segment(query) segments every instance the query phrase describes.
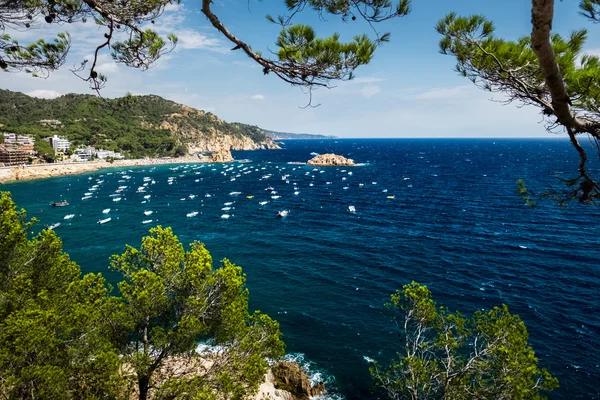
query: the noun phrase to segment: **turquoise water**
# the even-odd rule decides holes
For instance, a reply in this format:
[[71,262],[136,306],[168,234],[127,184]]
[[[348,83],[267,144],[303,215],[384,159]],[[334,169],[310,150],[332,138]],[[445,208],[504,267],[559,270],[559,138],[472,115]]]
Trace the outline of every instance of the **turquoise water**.
[[[61,222],[56,231],[63,239],[65,249],[85,272],[102,271],[110,280],[118,278],[106,269],[110,254],[122,252],[126,243],[136,246],[150,227],[159,224],[171,226],[183,242],[204,241],[216,260],[226,257],[243,266],[247,274],[252,306],[280,320],[289,353],[309,367],[315,379],[326,379],[334,397],[370,398],[367,359],[387,360],[397,349],[397,330],[381,312],[391,292],[413,280],[429,286],[438,302],[466,313],[505,302],[528,326],[532,343],[542,363],[560,379],[561,385],[552,398],[600,399],[600,362],[600,285],[599,208],[573,203],[563,210],[549,201],[532,210],[524,207],[516,193],[515,180],[524,177],[531,186],[543,190],[556,183],[555,175],[576,172],[577,155],[565,140],[326,140],[322,141],[287,141],[283,151],[238,152],[234,157],[251,161],[218,165],[189,165],[103,170],[88,174],[5,185],[0,189],[12,191],[15,200],[45,225]],[[336,152],[364,164],[353,168],[315,168],[297,163],[312,158],[311,153]],[[48,205],[65,197],[71,204],[66,208],[53,208]],[[290,210],[286,218],[276,217],[279,210]],[[109,217],[112,221],[99,225],[96,221]],[[146,182],[145,193],[135,193]],[[356,207],[356,214],[348,212],[350,204]]]

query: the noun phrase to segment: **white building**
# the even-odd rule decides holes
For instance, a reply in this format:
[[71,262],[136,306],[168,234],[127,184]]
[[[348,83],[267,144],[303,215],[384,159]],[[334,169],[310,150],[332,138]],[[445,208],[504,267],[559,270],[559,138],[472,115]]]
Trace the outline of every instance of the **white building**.
[[75,149],[73,157],[74,157],[79,161],[89,161],[90,159],[94,154],[96,150],[96,149],[90,146],[88,146],[89,147]]
[[122,154],[115,152],[101,149],[96,152],[95,156],[100,159],[112,158],[116,159],[120,159],[124,158]]
[[62,138],[56,135],[54,135],[54,136],[43,139],[47,141],[51,144],[51,145],[54,150],[63,152],[69,149],[71,144],[66,138]]
[[58,126],[62,124],[61,121],[57,120],[41,120],[38,122],[42,125],[47,126]]
[[5,143],[9,143],[23,145],[34,145],[35,141],[35,139],[31,137],[28,136],[18,135],[14,133],[9,133],[5,132],[3,133],[4,137],[4,141]]

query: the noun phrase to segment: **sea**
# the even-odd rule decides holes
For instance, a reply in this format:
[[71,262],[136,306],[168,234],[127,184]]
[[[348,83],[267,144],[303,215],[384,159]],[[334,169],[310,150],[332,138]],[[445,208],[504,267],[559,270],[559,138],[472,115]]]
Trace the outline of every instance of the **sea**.
[[[101,272],[113,283],[119,277],[107,269],[110,255],[123,252],[126,244],[137,246],[153,225],[171,226],[182,242],[204,241],[216,263],[225,257],[244,268],[252,306],[280,321],[289,358],[300,362],[314,381],[325,380],[329,399],[374,399],[368,369],[372,359],[385,364],[401,349],[397,329],[383,308],[393,292],[414,280],[429,287],[437,303],[467,315],[504,303],[525,322],[539,363],[560,379],[560,387],[549,396],[553,399],[600,399],[600,207],[574,201],[562,206],[550,199],[542,199],[535,208],[526,207],[516,188],[518,178],[539,195],[566,188],[560,179],[577,177],[578,155],[565,138],[549,139],[365,139],[284,141],[279,151],[234,152],[236,163],[172,165],[104,169],[91,173],[4,185],[0,189],[11,191],[16,202],[40,221],[38,227],[61,223],[54,228],[63,241],[64,248],[85,272]],[[313,167],[305,164],[313,155],[331,152],[352,158],[359,164],[353,167]],[[591,144],[592,171],[600,173]],[[65,199],[70,203],[65,207],[50,207],[51,203]],[[288,211],[287,216],[278,218],[279,211]]]

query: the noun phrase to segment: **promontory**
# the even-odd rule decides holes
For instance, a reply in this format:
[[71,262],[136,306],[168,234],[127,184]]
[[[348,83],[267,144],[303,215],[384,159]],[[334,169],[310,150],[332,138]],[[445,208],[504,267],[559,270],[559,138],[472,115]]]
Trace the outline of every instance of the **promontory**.
[[356,165],[353,159],[342,157],[344,156],[337,155],[330,153],[326,154],[317,155],[307,162],[308,165],[323,166],[352,166]]

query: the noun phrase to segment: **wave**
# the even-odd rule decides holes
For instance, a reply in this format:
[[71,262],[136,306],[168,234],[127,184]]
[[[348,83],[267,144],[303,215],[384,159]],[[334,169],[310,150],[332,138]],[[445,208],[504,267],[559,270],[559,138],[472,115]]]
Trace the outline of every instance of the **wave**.
[[308,376],[313,386],[323,382],[325,383],[325,388],[329,392],[321,396],[313,397],[313,399],[326,400],[345,400],[345,397],[340,394],[335,392],[335,378],[333,375],[329,374],[323,370],[319,369],[315,362],[308,359],[304,353],[289,353],[284,356],[284,360],[297,363]]

